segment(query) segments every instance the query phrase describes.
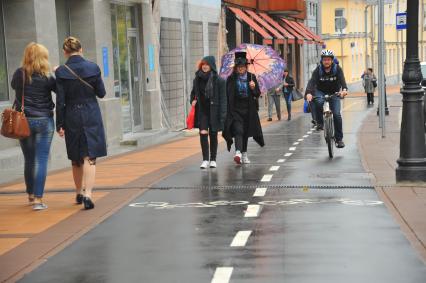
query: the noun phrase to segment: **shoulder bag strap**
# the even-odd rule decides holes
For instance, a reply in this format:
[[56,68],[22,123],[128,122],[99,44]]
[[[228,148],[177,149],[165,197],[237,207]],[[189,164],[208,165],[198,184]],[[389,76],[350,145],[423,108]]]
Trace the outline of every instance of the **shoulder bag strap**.
[[70,67],[65,64],[63,65],[78,79],[84,84],[89,87],[93,90],[94,90],[94,87],[84,80],[73,71]]
[[21,112],[24,113],[24,102],[25,84],[26,78],[25,74],[25,70],[23,67],[22,70],[23,78],[22,76],[23,81],[22,86],[21,103]]

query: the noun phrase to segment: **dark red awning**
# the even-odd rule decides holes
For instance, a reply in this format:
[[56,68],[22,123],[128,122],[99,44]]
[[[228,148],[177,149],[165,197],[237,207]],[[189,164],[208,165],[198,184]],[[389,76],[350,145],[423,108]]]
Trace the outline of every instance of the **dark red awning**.
[[263,43],[266,44],[272,44],[272,41],[273,37],[267,32],[245,13],[240,9],[233,7],[229,7],[229,11],[230,9],[234,14],[240,18],[245,22],[258,33],[263,37]]
[[258,14],[265,20],[270,24],[282,34],[284,35],[284,36],[287,40],[288,44],[292,44],[295,43],[295,37],[288,31],[277,22],[268,15],[265,13],[262,12]]

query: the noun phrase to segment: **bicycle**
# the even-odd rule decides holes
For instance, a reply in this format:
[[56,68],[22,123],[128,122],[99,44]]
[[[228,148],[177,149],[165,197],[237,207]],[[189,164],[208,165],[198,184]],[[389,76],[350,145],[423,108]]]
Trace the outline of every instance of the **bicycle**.
[[327,94],[324,96],[323,113],[324,119],[323,117],[324,127],[324,137],[327,144],[329,156],[329,158],[333,158],[334,156],[334,148],[335,142],[334,129],[334,125],[333,114],[330,108],[330,101],[335,97],[339,97],[341,92],[337,92],[333,94]]

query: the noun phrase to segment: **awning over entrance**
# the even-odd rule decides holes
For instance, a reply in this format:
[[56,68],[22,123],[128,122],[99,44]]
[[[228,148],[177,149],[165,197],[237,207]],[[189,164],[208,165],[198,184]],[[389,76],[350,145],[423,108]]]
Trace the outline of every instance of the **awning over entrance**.
[[230,12],[231,11],[238,17],[245,22],[258,33],[263,37],[263,44],[272,44],[272,41],[273,37],[260,26],[252,19],[245,13],[240,9],[233,7],[229,7]]
[[321,45],[325,43],[324,42],[320,36],[316,34],[307,27],[307,26],[300,22],[294,22],[302,29],[314,39],[316,43]]
[[270,25],[266,21],[253,11],[251,10],[246,10],[246,13],[250,16],[255,20],[274,36],[275,39],[278,44],[285,44],[285,38],[283,35]]
[[285,24],[284,21],[281,20],[280,23],[281,26],[285,29],[295,38],[297,43],[301,45],[304,43],[304,36],[299,33],[293,28],[289,25]]
[[305,39],[308,44],[310,44],[314,43],[314,39],[309,35],[308,35],[306,31],[302,28],[294,21],[289,20],[284,18],[281,18],[282,21],[295,32],[300,35],[303,39]]
[[262,12],[258,14],[260,15],[260,16],[277,30],[287,39],[287,43],[289,44],[293,44],[295,41],[295,37],[283,27],[268,15],[265,13]]

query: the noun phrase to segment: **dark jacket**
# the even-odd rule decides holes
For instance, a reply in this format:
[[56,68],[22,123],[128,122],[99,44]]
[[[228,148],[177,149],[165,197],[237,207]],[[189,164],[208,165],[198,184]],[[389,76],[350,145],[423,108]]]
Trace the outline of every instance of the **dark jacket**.
[[[55,106],[52,99],[52,91],[56,92],[56,85],[54,76],[46,77],[33,73],[31,83],[27,82],[25,83],[24,96],[24,112],[27,117],[53,117],[53,110]],[[15,92],[15,104],[17,109],[20,110],[22,102],[23,73],[22,68],[18,68],[15,72],[12,79],[11,85]]]
[[283,93],[286,93],[284,92],[285,88],[287,88],[287,93],[292,93],[293,90],[295,86],[295,82],[293,78],[289,75],[286,76],[288,77],[284,77],[283,75],[283,83],[285,82],[289,84],[287,87],[284,86],[284,84],[282,89]]
[[310,94],[314,95],[316,90],[326,93],[330,94],[338,92],[342,89],[347,89],[347,85],[345,79],[343,71],[340,66],[333,63],[330,73],[325,72],[321,64],[314,70],[311,78],[307,86],[305,94],[311,93]]
[[100,108],[96,97],[103,98],[106,94],[103,81],[102,81],[100,68],[94,63],[87,61],[82,57],[77,55],[69,58],[66,63],[74,72],[91,85],[93,85],[93,90],[75,77],[66,67],[61,66],[56,70],[57,90],[57,106],[56,110],[57,116],[57,130],[64,127],[68,158],[74,161],[79,161],[85,157],[95,158],[107,155],[106,142]]
[[[253,91],[248,85],[249,97],[249,107],[248,132],[245,134],[249,137],[253,137],[256,142],[262,147],[265,145],[262,130],[258,113],[257,99],[258,99],[261,93],[259,87],[255,74],[248,73],[248,84],[252,79],[256,85]],[[227,102],[227,115],[225,123],[225,127],[222,136],[226,140],[227,144],[228,151],[230,151],[233,141],[234,134],[232,130],[232,126],[234,121],[234,114],[235,98],[237,91],[237,85],[236,81],[238,76],[235,72],[229,76],[226,83]]]
[[[213,97],[210,97],[210,101],[209,110],[210,115],[209,119],[211,128],[209,129],[213,132],[223,131],[223,129],[226,116],[227,106],[225,80],[218,76],[215,60],[214,56],[206,56],[202,60],[208,62],[212,70],[213,80]],[[205,92],[200,90],[200,79],[196,73],[195,77],[193,81],[193,88],[191,92],[190,102],[192,103],[196,98],[198,102],[201,101],[200,96]],[[201,102],[196,104],[195,127],[198,128],[199,126],[199,121],[198,117],[202,114],[199,113],[203,111]]]

